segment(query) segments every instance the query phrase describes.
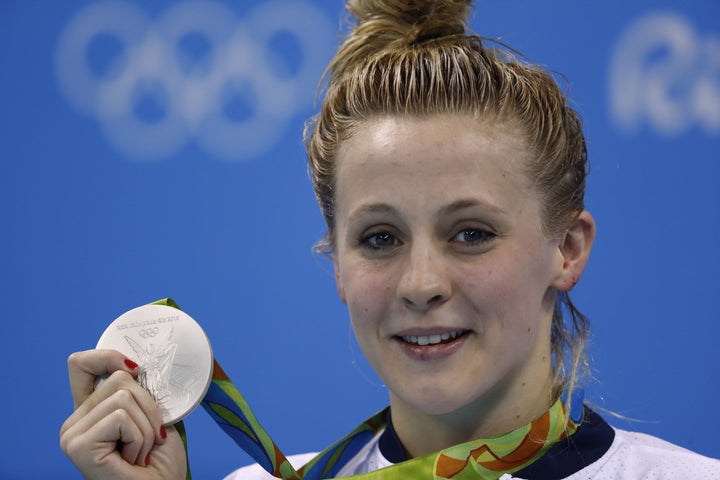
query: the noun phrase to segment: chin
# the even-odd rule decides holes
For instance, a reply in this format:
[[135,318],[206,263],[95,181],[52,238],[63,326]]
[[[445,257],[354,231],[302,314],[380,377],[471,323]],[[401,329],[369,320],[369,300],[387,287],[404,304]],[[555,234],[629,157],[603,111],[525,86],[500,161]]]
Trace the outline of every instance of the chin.
[[446,388],[439,388],[436,386],[433,388],[421,389],[420,391],[410,392],[405,391],[403,395],[393,395],[397,400],[407,408],[427,416],[439,416],[451,414],[462,411],[466,407],[477,401],[477,392],[459,392]]

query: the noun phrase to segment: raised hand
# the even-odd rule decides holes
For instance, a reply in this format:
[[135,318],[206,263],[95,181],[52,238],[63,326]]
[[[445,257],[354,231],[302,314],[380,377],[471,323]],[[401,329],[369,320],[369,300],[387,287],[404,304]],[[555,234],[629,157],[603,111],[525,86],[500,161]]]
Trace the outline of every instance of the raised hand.
[[[152,398],[134,379],[140,371],[136,363],[119,352],[112,350],[91,350],[72,354],[68,359],[69,376],[75,411],[64,423],[60,431],[60,443],[63,450],[87,479],[185,479],[186,459],[181,439],[174,428],[162,426],[162,412]],[[100,376],[109,377],[95,389],[95,379]]]

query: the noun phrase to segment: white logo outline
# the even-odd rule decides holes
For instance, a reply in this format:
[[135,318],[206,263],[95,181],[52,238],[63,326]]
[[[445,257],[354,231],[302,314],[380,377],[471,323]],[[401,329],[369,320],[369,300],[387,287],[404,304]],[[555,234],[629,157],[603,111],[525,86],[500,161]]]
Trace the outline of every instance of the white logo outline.
[[[334,44],[331,25],[324,13],[308,3],[277,0],[260,3],[243,18],[239,18],[227,5],[213,0],[187,0],[174,4],[153,21],[137,6],[121,0],[105,0],[92,4],[76,13],[61,33],[56,52],[56,73],[61,92],[70,104],[83,114],[97,119],[108,141],[126,156],[143,161],[158,161],[180,151],[191,139],[210,154],[223,160],[236,161],[255,157],[269,150],[286,132],[291,117],[311,107],[316,85],[331,53],[328,49]],[[181,37],[188,33],[197,33],[207,38],[212,47],[210,66],[205,73],[183,71],[176,47]],[[273,53],[267,49],[271,38],[280,33],[289,34],[297,43],[301,56],[297,70],[286,78],[271,69],[268,59]],[[91,41],[101,34],[113,36],[124,48],[104,78],[99,78],[88,65],[86,52]],[[165,98],[164,115],[155,122],[142,121],[132,110],[139,90],[144,94],[160,86],[160,97]],[[223,111],[228,101],[228,91],[236,93],[243,88],[250,90],[253,103],[251,115],[239,121],[228,117]]]
[[[701,35],[690,21],[674,11],[657,10],[644,15],[630,25],[618,38],[609,67],[609,106],[612,117],[617,127],[627,133],[637,132],[641,125],[647,125],[653,130],[667,136],[677,136],[696,126],[710,136],[720,135],[720,38],[712,35]],[[652,58],[660,52],[660,58]]]

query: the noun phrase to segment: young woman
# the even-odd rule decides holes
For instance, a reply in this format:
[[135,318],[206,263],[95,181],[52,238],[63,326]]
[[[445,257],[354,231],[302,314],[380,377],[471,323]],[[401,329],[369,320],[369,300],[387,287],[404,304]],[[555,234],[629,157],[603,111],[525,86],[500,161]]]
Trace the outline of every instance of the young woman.
[[[390,408],[378,419],[383,424],[355,455],[343,459],[332,475],[339,477],[386,470],[389,474],[372,478],[419,478],[403,468],[415,458],[429,463],[433,478],[618,479],[720,478],[720,463],[648,436],[613,429],[583,404],[575,385],[586,367],[583,347],[588,324],[567,295],[581,277],[595,236],[595,223],[583,203],[587,156],[580,120],[550,75],[502,50],[494,50],[465,30],[470,1],[350,0],[347,6],[357,22],[329,66],[327,91],[319,114],[307,130],[307,149],[316,195],[329,229],[322,247],[332,258],[339,295],[347,305],[359,345],[390,392]],[[89,351],[71,355],[69,369],[76,410],[63,427],[60,438],[65,451],[88,478],[184,478],[185,458],[177,432],[163,428],[157,407],[133,379],[136,365],[115,351]],[[273,478],[253,466],[232,473],[232,479]],[[114,373],[94,392],[94,376]]]

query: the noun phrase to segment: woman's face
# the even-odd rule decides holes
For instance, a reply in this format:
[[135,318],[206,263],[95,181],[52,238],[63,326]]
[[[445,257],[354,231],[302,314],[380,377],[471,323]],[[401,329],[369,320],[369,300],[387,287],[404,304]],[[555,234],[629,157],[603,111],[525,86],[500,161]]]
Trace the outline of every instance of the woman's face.
[[392,413],[415,412],[432,415],[460,412],[465,408],[484,408],[517,395],[547,405],[551,380],[550,331],[554,297],[551,289],[562,277],[563,257],[558,240],[546,238],[541,228],[541,200],[522,171],[530,154],[518,129],[504,123],[483,122],[464,116],[443,115],[419,118],[385,117],[365,122],[340,148],[337,166],[335,272],[339,292],[348,309],[360,347],[391,392]]

